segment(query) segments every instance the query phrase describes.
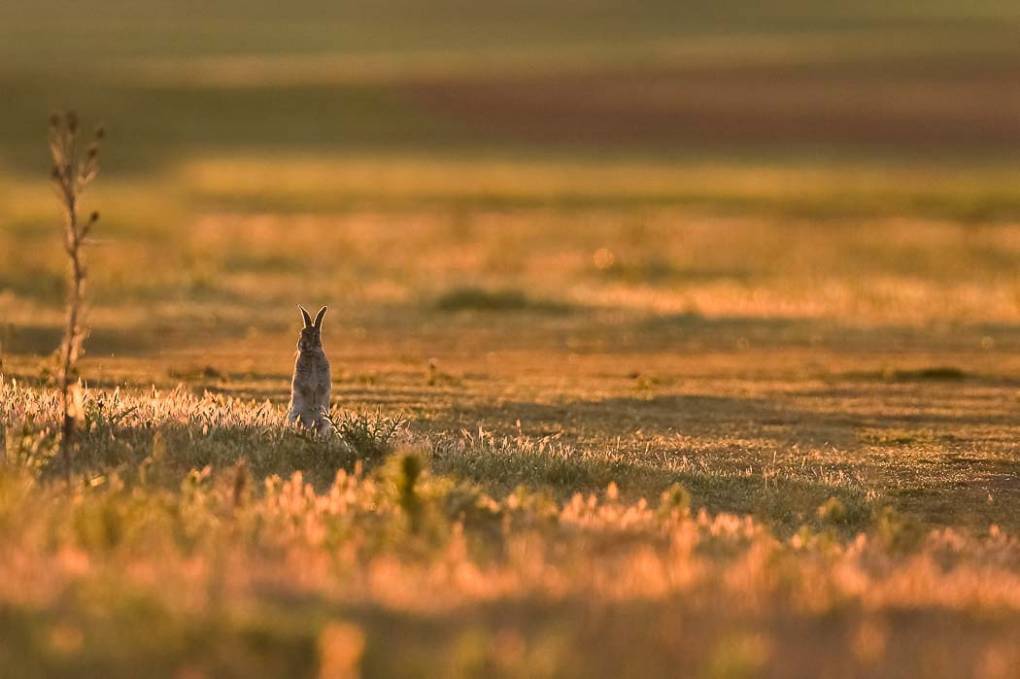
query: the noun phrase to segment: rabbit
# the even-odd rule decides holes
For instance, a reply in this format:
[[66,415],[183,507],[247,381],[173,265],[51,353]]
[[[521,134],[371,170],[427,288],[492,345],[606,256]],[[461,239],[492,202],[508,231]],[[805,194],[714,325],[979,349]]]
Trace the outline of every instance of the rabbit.
[[322,347],[321,336],[321,324],[327,308],[323,306],[316,315],[314,321],[303,307],[298,306],[302,314],[303,326],[298,342],[288,415],[288,422],[310,430],[318,434],[329,429],[330,423],[328,415],[330,408],[331,373],[329,362]]

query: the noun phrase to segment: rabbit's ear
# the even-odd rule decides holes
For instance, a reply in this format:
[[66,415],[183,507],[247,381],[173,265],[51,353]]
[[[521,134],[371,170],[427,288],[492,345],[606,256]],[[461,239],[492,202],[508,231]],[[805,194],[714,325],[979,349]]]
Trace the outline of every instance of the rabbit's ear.
[[313,325],[317,329],[321,328],[322,320],[327,310],[327,306],[323,306],[317,313]]
[[298,305],[301,312],[303,320],[304,328],[311,327],[313,325],[312,320],[308,312],[303,308],[305,307]]

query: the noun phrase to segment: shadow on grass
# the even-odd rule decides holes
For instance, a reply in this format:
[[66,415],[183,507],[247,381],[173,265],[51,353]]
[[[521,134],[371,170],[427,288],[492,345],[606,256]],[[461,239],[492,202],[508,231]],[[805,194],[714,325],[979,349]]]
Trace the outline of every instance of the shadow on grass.
[[[243,337],[249,328],[250,324],[221,319],[200,324],[166,322],[121,328],[97,327],[90,331],[86,340],[86,348],[89,356],[140,356],[153,355],[165,350],[190,347],[199,347],[213,339],[226,339]],[[59,347],[64,328],[53,325],[8,325],[0,329],[4,352],[10,355],[43,356],[53,353]]]
[[[614,481],[626,495],[653,498],[675,482],[683,483],[698,504],[711,510],[751,513],[782,529],[817,520],[816,509],[831,496],[842,504],[846,529],[860,528],[869,519],[876,503],[889,502],[933,525],[961,523],[986,526],[992,521],[1011,528],[1018,522],[1009,509],[1017,501],[1020,486],[1007,480],[1020,477],[1020,464],[1003,471],[1001,461],[994,459],[1009,444],[1000,442],[994,450],[978,447],[987,442],[979,434],[926,438],[891,447],[886,438],[912,432],[968,431],[968,426],[1005,426],[1003,437],[1017,430],[1009,416],[962,412],[948,415],[942,408],[884,416],[825,410],[812,411],[788,407],[778,400],[692,395],[666,395],[649,398],[614,398],[551,404],[519,402],[452,410],[432,420],[430,426],[444,431],[491,432],[483,435],[465,434],[434,454],[437,470],[470,479],[501,493],[517,485],[551,489],[559,495],[603,490]],[[912,487],[945,499],[937,503],[918,502],[902,490]],[[963,450],[984,450],[947,471]],[[875,430],[878,439],[860,434]]]
[[434,305],[435,309],[445,312],[472,311],[483,312],[531,312],[551,314],[567,314],[574,309],[571,305],[562,302],[532,298],[523,291],[510,289],[500,290],[490,290],[474,287],[463,287],[453,289],[439,296]]
[[[604,341],[620,347],[655,350],[686,345],[709,346],[723,350],[738,348],[780,348],[823,347],[848,351],[961,350],[970,351],[989,343],[999,351],[1020,349],[1020,325],[1004,323],[961,324],[935,329],[925,326],[887,324],[866,327],[843,323],[833,319],[798,316],[770,317],[733,315],[711,316],[694,311],[652,316],[624,326],[607,326],[600,329]],[[957,367],[934,365],[899,370],[893,369],[895,379],[956,379]]]
[[575,400],[562,403],[508,402],[485,404],[468,408],[454,407],[434,419],[439,428],[476,430],[479,425],[494,432],[511,435],[516,433],[515,423],[519,421],[525,433],[561,436],[565,439],[584,440],[595,439],[609,441],[638,432],[644,437],[672,437],[679,436],[712,439],[728,450],[733,450],[733,442],[744,444],[751,438],[781,444],[822,446],[838,444],[849,445],[856,441],[853,418],[847,415],[802,411],[763,397],[736,397],[695,394],[663,394],[649,397],[618,397],[595,400]]
[[872,520],[873,508],[865,488],[858,484],[836,484],[802,478],[783,472],[767,476],[748,471],[748,467],[682,470],[668,464],[660,465],[620,450],[591,451],[582,447],[542,445],[508,439],[479,444],[462,446],[437,446],[432,452],[432,466],[435,471],[478,484],[500,497],[520,486],[531,489],[552,491],[558,499],[564,500],[576,493],[602,493],[610,483],[616,483],[627,496],[641,496],[653,501],[675,483],[681,483],[692,495],[695,507],[703,507],[714,513],[720,511],[754,515],[781,533],[788,533],[805,523],[818,524],[818,507],[831,498],[837,498],[843,511],[836,527],[851,533],[864,529]]

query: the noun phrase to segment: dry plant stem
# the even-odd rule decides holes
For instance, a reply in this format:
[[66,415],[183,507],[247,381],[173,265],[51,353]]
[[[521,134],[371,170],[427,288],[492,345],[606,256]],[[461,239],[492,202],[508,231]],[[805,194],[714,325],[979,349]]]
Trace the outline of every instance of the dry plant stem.
[[63,115],[54,115],[50,121],[50,148],[53,161],[52,178],[64,212],[64,248],[69,260],[65,328],[59,355],[58,380],[62,417],[60,450],[66,479],[70,484],[72,450],[76,422],[81,416],[77,366],[87,332],[82,322],[87,271],[84,262],[82,248],[91,229],[98,219],[98,213],[93,212],[84,222],[78,216],[78,204],[81,193],[98,173],[98,144],[103,135],[101,130],[97,131],[95,140],[89,147],[84,158],[79,158],[77,141],[78,137],[78,123],[75,114],[70,112]]

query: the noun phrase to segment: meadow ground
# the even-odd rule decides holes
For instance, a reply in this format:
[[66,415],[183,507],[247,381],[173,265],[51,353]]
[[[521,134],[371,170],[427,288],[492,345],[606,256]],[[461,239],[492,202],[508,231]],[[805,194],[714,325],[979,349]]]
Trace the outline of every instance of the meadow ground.
[[[752,676],[1017,676],[1020,593],[1020,173],[1008,146],[1020,130],[1014,8],[988,1],[936,22],[864,2],[857,14],[777,12],[739,29],[732,13],[676,15],[675,3],[648,3],[648,19],[603,45],[616,14],[471,15],[472,33],[449,23],[463,6],[437,2],[428,17],[366,6],[333,22],[281,23],[268,3],[239,23],[212,20],[178,40],[189,17],[166,7],[159,23],[116,6],[117,21],[19,2],[0,10],[5,106],[0,115],[0,676],[134,676],[141,665],[157,676]],[[71,101],[109,126],[106,171],[87,200],[104,214],[88,256],[91,265],[86,420],[70,493],[54,456],[53,351],[60,339],[63,262],[42,141],[47,108]],[[301,304],[329,304],[323,339],[333,365],[336,437],[317,442],[282,426]]]

